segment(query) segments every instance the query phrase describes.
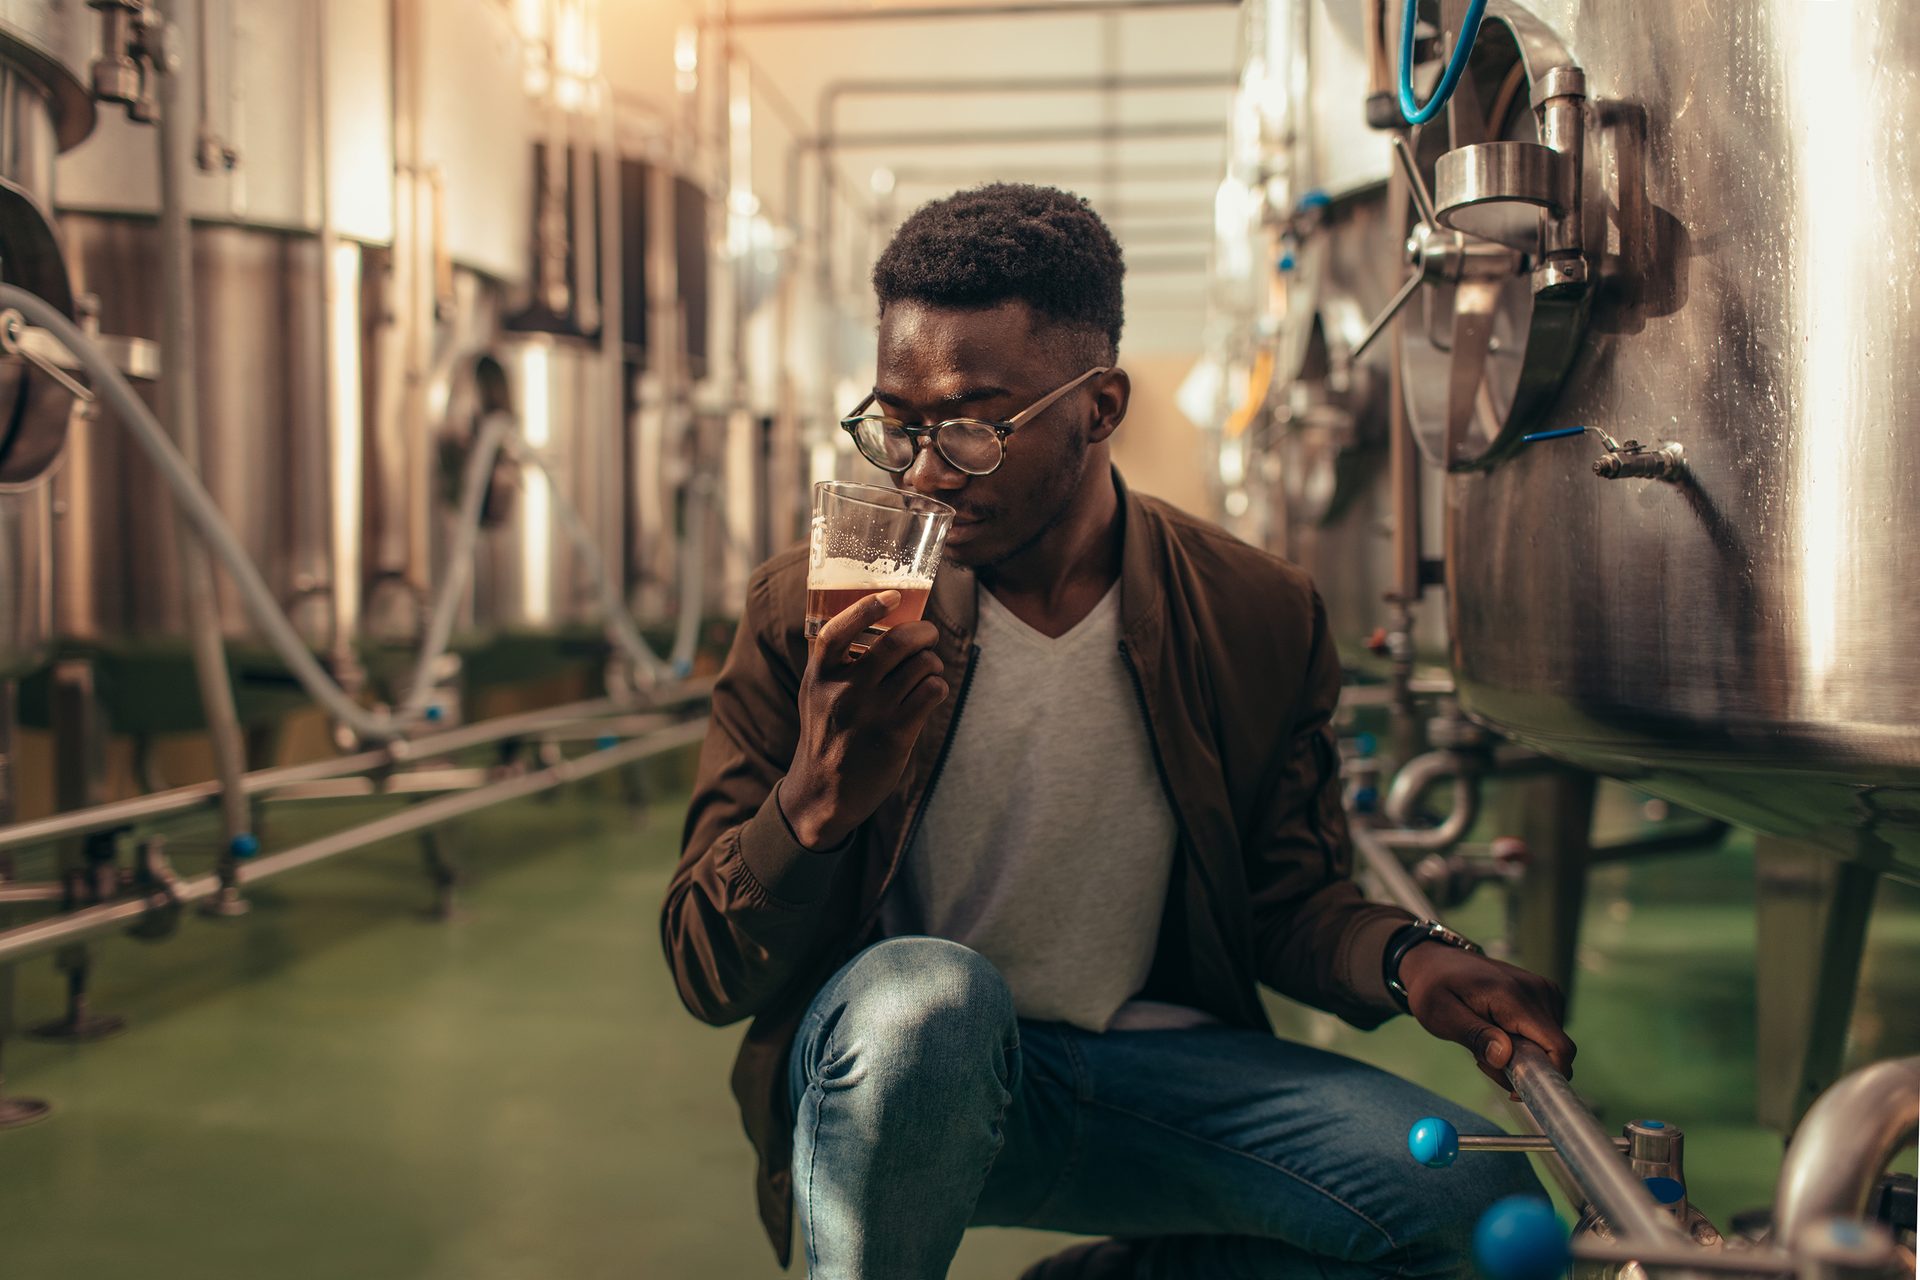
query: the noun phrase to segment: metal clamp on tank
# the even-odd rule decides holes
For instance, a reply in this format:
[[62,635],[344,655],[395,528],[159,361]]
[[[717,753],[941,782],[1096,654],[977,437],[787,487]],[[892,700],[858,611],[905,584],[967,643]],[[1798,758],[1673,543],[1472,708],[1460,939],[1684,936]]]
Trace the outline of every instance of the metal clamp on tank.
[[[1405,247],[1411,273],[1352,353],[1362,351],[1425,285],[1426,324],[1404,344],[1402,359],[1413,435],[1429,461],[1454,471],[1489,467],[1518,447],[1517,429],[1543,406],[1561,384],[1580,346],[1591,296],[1583,217],[1586,77],[1561,41],[1536,16],[1509,0],[1491,0],[1485,11],[1485,33],[1466,32],[1450,61],[1466,68],[1446,107],[1452,147],[1438,156],[1430,195],[1413,145],[1398,135],[1393,146],[1416,217]],[[1483,108],[1480,82],[1499,86]],[[1437,333],[1436,318],[1451,315],[1450,333]],[[1533,134],[1534,140],[1503,138],[1510,129]],[[1523,87],[1533,120],[1520,108]]]

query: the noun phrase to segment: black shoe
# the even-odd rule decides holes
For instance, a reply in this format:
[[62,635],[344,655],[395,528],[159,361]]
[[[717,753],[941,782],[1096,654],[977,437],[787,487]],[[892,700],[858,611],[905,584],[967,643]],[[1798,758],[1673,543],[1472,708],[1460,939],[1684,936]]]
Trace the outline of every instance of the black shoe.
[[1020,1280],[1135,1280],[1142,1254],[1136,1242],[1106,1239],[1078,1244],[1036,1263],[1021,1274]]

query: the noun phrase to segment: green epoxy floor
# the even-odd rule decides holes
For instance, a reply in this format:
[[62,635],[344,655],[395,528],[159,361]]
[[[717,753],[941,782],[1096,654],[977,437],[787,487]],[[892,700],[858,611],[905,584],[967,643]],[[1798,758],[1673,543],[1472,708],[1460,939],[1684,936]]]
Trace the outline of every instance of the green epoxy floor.
[[[53,1119],[0,1136],[0,1275],[9,1280],[248,1279],[463,1280],[767,1277],[778,1275],[750,1209],[751,1163],[725,1083],[738,1029],[707,1029],[680,1010],[658,951],[655,914],[676,846],[681,797],[665,790],[642,826],[607,792],[495,810],[461,830],[471,875],[456,921],[430,921],[415,846],[404,842],[339,859],[258,888],[255,913],[238,922],[191,922],[158,946],[115,937],[99,946],[95,1006],[131,1019],[123,1036],[79,1048],[20,1041],[8,1046],[9,1089],[55,1102]],[[1752,1125],[1751,860],[1738,841],[1724,851],[1599,872],[1592,894],[1575,1033],[1582,1046],[1577,1082],[1611,1123],[1631,1114],[1660,1114],[1686,1126],[1694,1197],[1717,1219],[1770,1200],[1780,1143]],[[1920,1049],[1920,899],[1892,885],[1882,891],[1855,1034],[1860,1057]],[[1363,1036],[1317,1015],[1287,1011],[1287,1031],[1377,1061],[1485,1109],[1492,1095],[1465,1057],[1403,1021]],[[992,1230],[969,1235],[956,1280],[1009,1279],[1061,1238]],[[18,1018],[30,1024],[58,1013],[60,986],[48,960],[21,968]],[[1462,917],[1483,929],[1499,917],[1491,900]],[[281,840],[319,820],[305,815],[278,826]]]

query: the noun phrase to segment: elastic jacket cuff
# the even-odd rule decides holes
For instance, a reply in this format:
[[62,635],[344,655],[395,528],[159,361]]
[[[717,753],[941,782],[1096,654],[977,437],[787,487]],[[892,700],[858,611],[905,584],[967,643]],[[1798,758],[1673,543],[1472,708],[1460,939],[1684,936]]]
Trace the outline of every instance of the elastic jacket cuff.
[[1388,909],[1370,917],[1357,926],[1346,950],[1345,982],[1356,998],[1386,1010],[1401,1011],[1386,985],[1383,966],[1386,951],[1396,933],[1414,917],[1398,909]]
[[755,878],[771,897],[792,905],[811,905],[824,899],[843,854],[851,844],[851,837],[833,850],[815,851],[800,844],[779,805],[779,789],[777,785],[757,812],[740,829],[740,856]]

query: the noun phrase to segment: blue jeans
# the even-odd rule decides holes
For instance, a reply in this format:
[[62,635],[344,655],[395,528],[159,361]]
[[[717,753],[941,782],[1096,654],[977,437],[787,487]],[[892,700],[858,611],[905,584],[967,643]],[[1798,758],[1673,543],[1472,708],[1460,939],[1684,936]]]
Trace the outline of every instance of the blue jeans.
[[1350,1059],[1257,1032],[1219,1027],[1100,1034],[1017,1019],[1005,983],[989,961],[959,943],[903,936],[878,943],[852,959],[819,991],[799,1029],[788,1074],[796,1121],[793,1168],[798,1218],[811,1280],[934,1280],[945,1276],[967,1226],[1013,1226],[1142,1239],[1142,1278],[1449,1276],[1467,1273],[1470,1236],[1480,1213],[1503,1195],[1542,1192],[1524,1156],[1477,1154],[1445,1172],[1418,1167],[1405,1150],[1406,1130],[1423,1115],[1445,1116],[1466,1132],[1489,1132],[1494,1126],[1420,1087]]

